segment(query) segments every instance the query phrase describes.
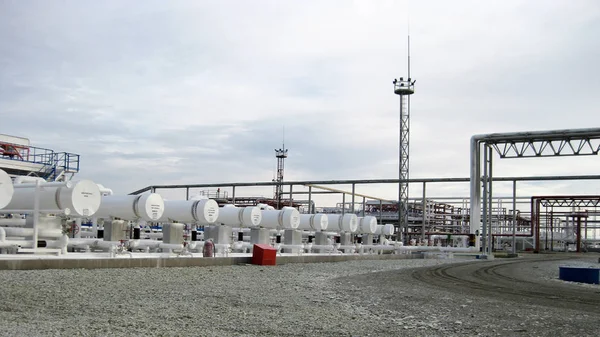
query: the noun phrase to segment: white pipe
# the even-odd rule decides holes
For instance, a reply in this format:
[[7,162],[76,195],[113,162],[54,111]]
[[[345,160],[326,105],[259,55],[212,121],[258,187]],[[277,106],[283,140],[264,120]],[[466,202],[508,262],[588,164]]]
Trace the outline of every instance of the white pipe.
[[328,251],[328,252],[335,251],[337,250],[334,245],[313,245],[309,244],[308,243],[307,248],[309,251],[310,252],[315,249],[324,249]]
[[33,241],[19,240],[7,240],[5,241],[1,241],[0,244],[0,248],[20,247],[27,248],[31,248],[35,247]]
[[26,224],[26,219],[22,218],[14,218],[10,219],[0,219],[0,226],[14,226],[12,227],[19,226],[25,226]]
[[97,236],[97,232],[93,231],[80,231],[80,236],[84,238],[95,238]]
[[161,232],[141,232],[140,235],[141,237],[145,237],[153,239],[162,239],[163,237],[163,233]]
[[0,227],[0,242],[2,242],[6,240],[6,233],[4,229],[5,228]]
[[[70,208],[65,208],[61,210],[57,209],[45,209],[39,210],[39,213],[50,214],[69,216],[71,212]],[[34,210],[30,209],[0,209],[0,214],[34,214],[35,212]]]
[[171,244],[163,243],[162,241],[152,240],[131,240],[130,243],[130,247],[133,248],[145,248],[147,247],[152,249],[156,249],[158,248],[162,249],[183,250],[184,247],[183,244]]
[[[34,236],[34,228],[10,227],[4,227],[5,235],[11,237],[19,237]],[[57,238],[62,237],[63,234],[61,229],[43,229],[39,228],[38,231],[38,237],[48,237]]]
[[[43,189],[43,188],[54,187],[61,187],[72,188],[73,186],[73,182],[69,181],[63,182],[46,182],[46,181],[42,179],[39,184],[39,187]],[[19,184],[15,184],[13,188],[18,189],[24,188],[22,189],[34,188],[36,187],[36,183],[21,183]]]
[[13,180],[13,184],[15,185],[24,184],[33,184],[33,185],[38,181],[41,183],[48,183],[44,179],[39,177],[23,176],[18,176]]
[[102,184],[97,184],[101,194],[103,196],[113,195],[113,193],[112,189],[104,187]]

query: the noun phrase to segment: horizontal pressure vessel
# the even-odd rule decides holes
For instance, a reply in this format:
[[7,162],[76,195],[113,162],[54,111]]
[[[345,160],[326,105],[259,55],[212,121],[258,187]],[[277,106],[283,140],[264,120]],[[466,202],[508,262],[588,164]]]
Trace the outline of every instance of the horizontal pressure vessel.
[[391,224],[387,224],[385,225],[377,225],[377,228],[374,234],[381,235],[393,235],[395,231],[394,226]]
[[306,230],[313,231],[311,230],[320,231],[328,229],[328,222],[329,224],[328,217],[324,214],[300,214],[300,223],[298,229]]
[[159,221],[163,222],[172,221],[176,221],[184,223],[195,223],[203,225],[208,225],[216,222],[219,214],[219,207],[216,201],[209,199],[203,199],[199,200],[164,200],[164,212]]
[[243,227],[255,227],[259,225],[262,219],[262,213],[258,207],[249,207],[239,208],[232,205],[226,205],[220,208],[219,211],[218,217],[216,222],[225,225],[234,227],[238,226]]
[[[100,207],[101,201],[101,196],[98,186],[94,182],[87,180],[81,180],[76,182],[54,183],[49,186],[39,187],[39,210],[51,210],[62,211],[76,217],[85,217],[94,215]],[[8,205],[3,208],[6,210],[34,210],[35,184],[23,184],[16,188],[15,187],[12,199]]]
[[9,175],[4,171],[0,169],[0,209],[4,208],[5,206],[9,204],[13,196],[14,191],[13,184]]
[[332,231],[347,232],[353,233],[357,231],[358,225],[358,217],[354,214],[343,214],[345,215],[337,214],[327,214],[329,222],[328,226],[328,230]]
[[262,210],[262,220],[260,224],[261,227],[269,228],[288,229],[297,229],[300,223],[300,214],[298,210],[292,207],[284,207],[280,210]]
[[358,217],[358,232],[360,233],[369,234],[373,234],[376,232],[377,228],[377,220],[375,217],[371,216],[366,216],[364,217]]
[[153,222],[158,220],[163,214],[164,210],[164,200],[159,194],[153,193],[142,195],[110,195],[102,197],[102,203],[96,215],[97,218],[119,218],[125,220],[141,220]]

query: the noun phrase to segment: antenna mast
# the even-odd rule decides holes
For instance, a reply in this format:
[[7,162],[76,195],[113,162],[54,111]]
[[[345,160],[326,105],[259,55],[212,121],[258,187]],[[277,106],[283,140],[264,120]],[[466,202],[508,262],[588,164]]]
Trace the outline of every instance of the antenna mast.
[[407,241],[409,233],[408,226],[408,203],[409,155],[410,123],[410,95],[414,94],[414,85],[415,81],[411,78],[410,71],[410,26],[408,26],[407,42],[408,48],[407,52],[408,76],[407,81],[402,77],[393,81],[395,94],[399,95],[400,105],[399,148],[399,177],[398,208],[397,240]]

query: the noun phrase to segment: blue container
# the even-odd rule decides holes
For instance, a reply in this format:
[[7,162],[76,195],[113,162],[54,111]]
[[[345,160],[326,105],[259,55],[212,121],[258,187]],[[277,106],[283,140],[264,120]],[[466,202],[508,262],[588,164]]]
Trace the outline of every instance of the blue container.
[[581,267],[571,266],[559,266],[559,279],[566,281],[583,283],[594,284],[600,284],[600,268]]

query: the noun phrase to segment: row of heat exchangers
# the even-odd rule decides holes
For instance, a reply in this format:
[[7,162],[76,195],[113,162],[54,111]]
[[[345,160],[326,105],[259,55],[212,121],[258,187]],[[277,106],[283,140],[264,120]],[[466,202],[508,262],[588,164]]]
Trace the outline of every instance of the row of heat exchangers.
[[[398,243],[389,241],[385,238],[394,234],[392,225],[378,225],[375,217],[358,217],[353,214],[300,214],[297,209],[289,207],[277,210],[265,205],[250,207],[220,206],[212,199],[190,200],[165,200],[159,194],[129,195],[113,195],[112,190],[88,180],[48,183],[38,178],[26,177],[17,177],[13,180],[0,169],[0,248],[4,252],[43,252],[54,251],[59,254],[79,250],[129,250],[183,252],[196,250],[204,244],[204,240],[212,239],[218,251],[246,251],[249,245],[274,243],[283,248],[320,253],[336,251],[357,252],[356,236],[364,237],[361,247],[369,250],[377,241],[382,245],[397,247]],[[154,232],[144,236],[138,234],[150,224],[161,224],[161,233]],[[232,240],[236,233],[239,240]]]

